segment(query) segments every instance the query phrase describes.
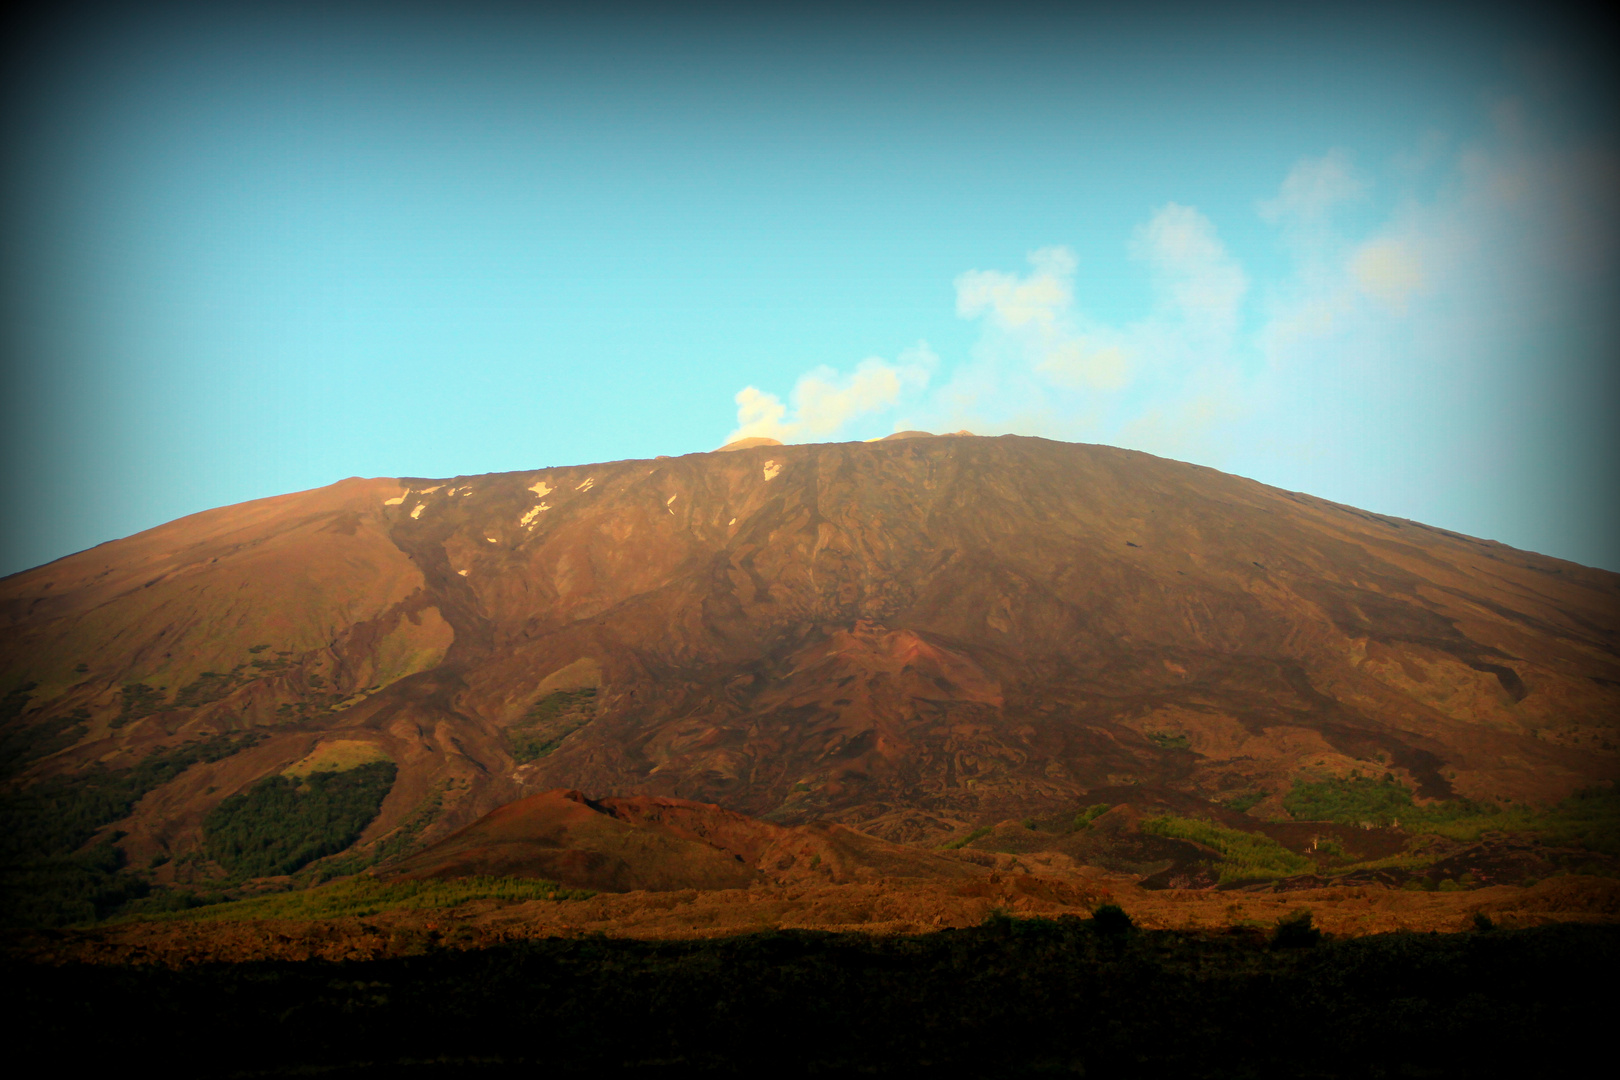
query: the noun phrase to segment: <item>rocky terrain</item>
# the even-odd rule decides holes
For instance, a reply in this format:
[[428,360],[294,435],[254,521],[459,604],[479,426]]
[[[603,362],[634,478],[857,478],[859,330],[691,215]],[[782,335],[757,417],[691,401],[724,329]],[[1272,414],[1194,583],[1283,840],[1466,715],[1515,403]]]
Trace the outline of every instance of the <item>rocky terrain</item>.
[[[345,795],[355,830],[287,859],[397,860],[529,795],[569,788],[625,812],[683,798],[762,820],[746,857],[711,860],[716,887],[772,871],[757,856],[786,835],[826,845],[865,843],[965,866],[930,852],[954,840],[1016,852],[1023,820],[1073,867],[1106,857],[1088,837],[1112,835],[1129,849],[1110,865],[1146,877],[1183,866],[1174,838],[1140,833],[1144,815],[1175,813],[1263,831],[1298,852],[1357,841],[1377,859],[1381,821],[1286,832],[1298,783],[1379,780],[1425,807],[1470,799],[1505,807],[1548,805],[1620,773],[1620,576],[1127,450],[1011,437],[914,437],[868,444],[758,445],[725,452],[448,479],[365,479],[198,514],[0,581],[0,708],[10,791],[48,791],[90,776],[147,776],[113,818],[91,819],[83,843],[107,842],[157,886],[228,877],[207,837],[228,810],[243,837],[271,778],[305,793],[313,770],[371,770]],[[1078,830],[1075,816],[1095,805],[1113,815]]]

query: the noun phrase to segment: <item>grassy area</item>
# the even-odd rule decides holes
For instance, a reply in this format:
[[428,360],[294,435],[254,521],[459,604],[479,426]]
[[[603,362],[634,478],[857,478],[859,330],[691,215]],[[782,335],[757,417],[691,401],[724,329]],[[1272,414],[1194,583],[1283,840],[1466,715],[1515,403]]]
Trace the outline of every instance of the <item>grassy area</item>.
[[311,920],[346,917],[364,917],[395,910],[449,909],[474,900],[490,899],[510,901],[585,899],[595,894],[589,890],[568,889],[546,880],[509,877],[477,877],[442,880],[387,882],[364,874],[306,889],[170,911],[132,913],[113,921],[233,921],[259,919]]
[[553,692],[530,708],[523,721],[508,730],[514,759],[519,762],[531,761],[549,755],[570,735],[595,719],[595,688]]
[[1411,833],[1437,835],[1460,841],[1472,841],[1491,831],[1529,834],[1548,844],[1579,847],[1605,854],[1620,855],[1620,792],[1613,788],[1594,788],[1579,792],[1551,808],[1539,809],[1526,806],[1508,806],[1460,799],[1422,805],[1415,804],[1410,790],[1387,774],[1382,781],[1359,777],[1297,782],[1282,802],[1295,820],[1358,824],[1369,821],[1382,825],[1397,825]]
[[1214,849],[1221,854],[1215,866],[1220,883],[1284,877],[1308,871],[1312,866],[1310,861],[1265,836],[1227,828],[1209,821],[1172,816],[1144,820],[1140,827],[1143,832],[1170,838],[1189,840]]
[[975,829],[966,835],[944,843],[940,845],[940,850],[954,850],[959,849],[993,832],[993,826],[984,826]]

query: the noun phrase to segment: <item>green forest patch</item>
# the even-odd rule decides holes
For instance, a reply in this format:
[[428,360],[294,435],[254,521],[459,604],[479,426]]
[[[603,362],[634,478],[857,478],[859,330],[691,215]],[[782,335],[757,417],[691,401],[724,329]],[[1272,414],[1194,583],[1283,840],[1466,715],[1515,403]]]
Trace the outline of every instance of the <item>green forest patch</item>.
[[0,924],[57,926],[103,918],[149,891],[147,882],[123,872],[123,854],[109,837],[86,851],[83,846],[102,828],[129,816],[139,798],[174,779],[193,765],[220,760],[256,744],[260,736],[252,733],[240,736],[221,735],[153,753],[129,768],[109,769],[100,766],[77,776],[49,778],[0,794]]
[[314,860],[348,849],[377,815],[397,776],[397,767],[387,760],[340,771],[313,772],[302,778],[282,776],[267,777],[248,791],[227,797],[204,820],[204,851],[233,877],[244,878],[291,874]]

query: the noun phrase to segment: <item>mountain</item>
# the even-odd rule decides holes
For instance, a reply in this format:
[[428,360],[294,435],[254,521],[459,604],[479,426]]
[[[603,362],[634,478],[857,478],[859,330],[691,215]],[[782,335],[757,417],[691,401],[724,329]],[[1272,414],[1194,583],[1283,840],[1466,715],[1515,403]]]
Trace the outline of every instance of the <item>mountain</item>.
[[[1620,576],[1133,451],[1026,438],[909,435],[875,443],[777,446],[449,479],[359,479],[194,515],[0,580],[4,757],[19,781],[127,774],[128,814],[96,824],[136,864],[179,876],[221,814],[241,824],[277,782],[295,802],[313,770],[367,769],[365,782],[319,795],[348,807],[363,849],[398,853],[445,836],[508,802],[551,789],[697,800],[788,827],[834,821],[890,842],[934,844],[978,824],[1062,812],[1137,792],[1189,806],[1221,801],[1259,817],[1287,816],[1282,799],[1299,779],[1384,777],[1421,800],[1457,798],[1549,802],[1620,773]],[[117,773],[186,750],[183,767]],[[353,838],[340,830],[305,851],[324,852]]]

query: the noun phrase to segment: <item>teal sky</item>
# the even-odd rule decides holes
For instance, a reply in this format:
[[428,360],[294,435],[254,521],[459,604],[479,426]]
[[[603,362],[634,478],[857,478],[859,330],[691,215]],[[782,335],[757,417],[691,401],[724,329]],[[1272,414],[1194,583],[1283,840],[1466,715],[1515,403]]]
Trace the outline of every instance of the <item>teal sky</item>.
[[909,427],[1119,444],[1620,571],[1616,249],[1620,169],[1606,45],[1544,6],[1361,6],[1337,15],[1284,6],[965,6],[790,16],[596,7],[588,20],[495,5],[191,6],[79,6],[11,37],[5,116],[3,574],[202,509],[363,475],[456,475],[713,449],[739,431],[801,441],[867,438]]

